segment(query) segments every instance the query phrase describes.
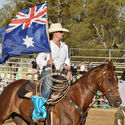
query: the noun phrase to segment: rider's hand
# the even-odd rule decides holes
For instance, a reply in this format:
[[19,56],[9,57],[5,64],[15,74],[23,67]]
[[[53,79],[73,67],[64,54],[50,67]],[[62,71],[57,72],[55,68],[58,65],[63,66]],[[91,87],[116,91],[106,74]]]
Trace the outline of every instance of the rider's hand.
[[70,70],[70,67],[66,64],[65,63],[65,68],[66,70]]
[[52,65],[53,64],[53,60],[51,59],[47,61],[47,65]]

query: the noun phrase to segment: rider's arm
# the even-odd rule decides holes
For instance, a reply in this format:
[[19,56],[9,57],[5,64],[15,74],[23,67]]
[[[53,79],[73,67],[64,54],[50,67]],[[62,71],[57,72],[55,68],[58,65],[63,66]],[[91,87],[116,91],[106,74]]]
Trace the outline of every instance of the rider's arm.
[[67,65],[69,70],[70,66],[70,60],[68,50],[68,46],[66,44],[65,48],[66,52],[66,56],[65,65],[66,63],[65,68],[68,69],[66,67]]
[[50,53],[39,53],[36,59],[36,61],[37,65],[40,67],[41,71],[45,65],[46,66],[49,59],[50,59],[49,54]]

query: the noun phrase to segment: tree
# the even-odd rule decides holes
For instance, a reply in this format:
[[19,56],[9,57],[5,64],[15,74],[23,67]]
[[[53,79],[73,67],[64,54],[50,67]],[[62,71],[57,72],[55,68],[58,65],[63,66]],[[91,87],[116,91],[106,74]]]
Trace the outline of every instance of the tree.
[[[77,2],[79,5],[79,11],[77,12],[76,10],[76,16],[80,15],[79,16],[79,20],[74,19],[76,20],[73,23],[75,24],[71,25],[77,27],[73,29],[78,29],[76,28],[79,27],[79,32],[77,32],[73,31],[73,36],[71,34],[71,37],[68,39],[70,40],[72,36],[75,39],[72,40],[75,41],[82,41],[83,43],[81,47],[85,47],[89,44],[89,48],[91,48],[92,46],[90,45],[95,45],[93,47],[96,48],[113,48],[114,43],[117,44],[119,44],[119,37],[121,36],[119,32],[121,29],[119,25],[121,24],[123,27],[123,21],[120,22],[119,18],[118,17],[119,13],[118,9],[119,5],[119,2],[116,0],[89,0],[84,8],[83,6],[82,8],[82,4],[79,3],[83,1],[77,1]],[[84,30],[84,35],[81,34],[78,39],[78,33],[80,34]],[[92,33],[88,32],[88,28],[90,32]],[[90,44],[89,43],[90,41],[92,43]],[[74,36],[74,33],[75,34],[77,35]],[[82,40],[83,38],[84,36],[84,40]],[[69,11],[73,12],[72,10]],[[72,4],[71,6],[73,6]],[[77,13],[79,12],[79,14]],[[83,28],[84,26],[84,29]],[[122,36],[123,38],[123,35]]]
[[[124,12],[125,2],[122,0],[70,0],[47,0],[48,14],[49,23],[61,22],[64,26],[70,30],[70,33],[66,34],[65,36],[65,40],[70,47],[91,48],[116,48],[116,44],[119,49],[125,42],[125,37],[124,39],[125,33],[125,28],[124,30],[125,25],[124,20],[125,20],[124,16]],[[2,10],[2,14],[0,17],[1,22],[1,27],[4,26],[8,25],[8,24],[12,18],[16,15],[16,13],[22,9],[26,9],[27,8],[35,5],[44,2],[44,0],[11,0],[11,3],[6,5]]]

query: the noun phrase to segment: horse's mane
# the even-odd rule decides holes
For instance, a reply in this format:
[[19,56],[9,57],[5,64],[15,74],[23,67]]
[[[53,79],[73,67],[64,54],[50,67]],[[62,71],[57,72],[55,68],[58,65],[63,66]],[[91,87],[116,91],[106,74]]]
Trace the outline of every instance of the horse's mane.
[[102,68],[107,64],[102,64],[100,65],[95,67],[88,71],[90,71],[94,70],[98,68]]
[[95,67],[89,70],[89,71],[82,75],[83,79],[85,76],[85,78],[92,72],[100,70],[99,69],[104,67],[105,65],[106,64],[102,64],[100,65]]
[[[106,64],[101,64],[101,65],[94,67],[87,72],[83,74],[80,78],[76,80],[73,84],[74,85],[76,83],[82,83],[80,82],[82,78],[83,79],[89,78],[87,77],[91,74],[90,73],[94,72],[92,73],[98,72],[99,69],[104,67],[105,65]],[[83,81],[84,81],[85,80],[83,80]]]

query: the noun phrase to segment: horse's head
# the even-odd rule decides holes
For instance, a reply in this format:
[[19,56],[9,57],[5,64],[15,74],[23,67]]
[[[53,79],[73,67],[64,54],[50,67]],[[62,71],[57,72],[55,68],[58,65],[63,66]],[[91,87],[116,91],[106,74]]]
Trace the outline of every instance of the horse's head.
[[99,88],[101,92],[102,91],[103,94],[107,99],[109,103],[109,105],[116,107],[117,107],[121,104],[121,100],[118,89],[118,79],[115,72],[115,67],[113,66],[113,62],[111,61],[109,61],[109,63],[104,65],[104,68],[101,70],[103,70],[100,75],[101,75],[99,84],[98,85],[98,90]]

